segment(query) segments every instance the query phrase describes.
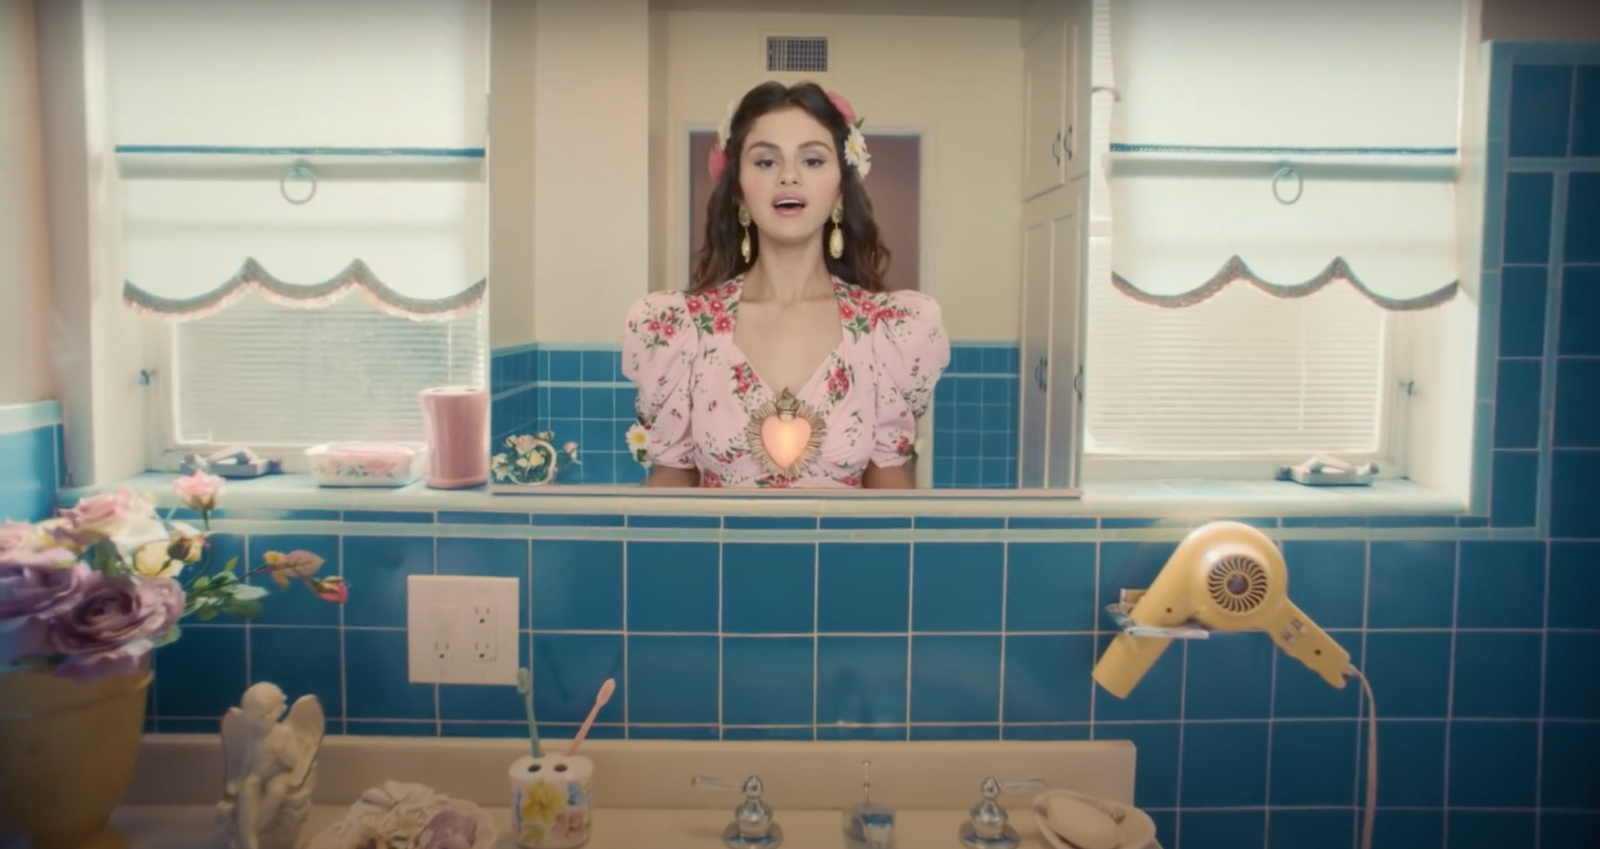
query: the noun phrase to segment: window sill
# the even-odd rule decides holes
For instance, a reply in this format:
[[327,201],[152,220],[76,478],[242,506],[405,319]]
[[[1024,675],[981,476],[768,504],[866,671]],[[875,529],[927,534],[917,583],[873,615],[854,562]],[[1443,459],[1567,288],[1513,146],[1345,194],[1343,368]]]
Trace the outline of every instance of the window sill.
[[[398,489],[323,488],[304,475],[285,474],[260,479],[229,481],[218,518],[334,520],[333,512],[387,513],[765,516],[1043,518],[1182,520],[1220,517],[1246,519],[1413,517],[1428,525],[1452,524],[1467,511],[1462,502],[1408,481],[1380,481],[1369,487],[1308,487],[1280,481],[1145,481],[1094,485],[1082,490],[926,490],[910,492],[862,491],[684,491],[610,486],[554,486],[513,494],[496,494],[483,487],[450,491],[429,489],[421,483]],[[177,504],[169,488],[175,474],[147,473],[115,485],[63,490],[58,501],[69,505],[89,492],[125,486],[147,493],[163,508]]]

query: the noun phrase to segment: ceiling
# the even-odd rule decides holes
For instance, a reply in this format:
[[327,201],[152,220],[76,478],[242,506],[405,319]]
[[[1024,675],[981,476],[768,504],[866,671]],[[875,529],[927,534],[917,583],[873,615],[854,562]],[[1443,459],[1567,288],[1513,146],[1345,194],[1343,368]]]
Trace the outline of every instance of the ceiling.
[[793,0],[650,0],[651,9],[666,11],[679,11],[743,13],[904,15],[948,17],[1019,19],[1027,0],[807,0],[800,9]]

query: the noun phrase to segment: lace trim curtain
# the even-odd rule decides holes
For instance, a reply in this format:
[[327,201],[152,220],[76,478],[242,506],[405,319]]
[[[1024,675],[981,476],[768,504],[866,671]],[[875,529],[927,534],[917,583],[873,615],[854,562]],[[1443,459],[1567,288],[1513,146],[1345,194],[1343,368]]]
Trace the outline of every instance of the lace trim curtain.
[[488,0],[357,0],[336,4],[295,0],[269,4],[221,4],[197,15],[189,0],[145,0],[106,6],[107,73],[112,136],[119,150],[121,231],[119,250],[126,304],[144,314],[187,321],[214,314],[253,292],[284,307],[319,308],[356,292],[389,314],[420,320],[445,320],[480,307],[487,289],[487,205],[482,173],[486,126]]

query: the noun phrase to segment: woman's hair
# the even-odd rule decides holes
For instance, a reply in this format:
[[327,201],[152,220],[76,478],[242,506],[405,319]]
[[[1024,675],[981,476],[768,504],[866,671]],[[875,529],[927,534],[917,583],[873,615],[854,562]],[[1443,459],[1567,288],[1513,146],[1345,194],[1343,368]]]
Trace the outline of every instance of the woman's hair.
[[[852,128],[821,87],[811,82],[788,86],[772,81],[753,88],[742,99],[734,113],[726,149],[727,166],[715,184],[708,200],[704,243],[695,256],[691,292],[717,286],[747,270],[739,249],[744,233],[737,219],[740,197],[740,173],[742,149],[751,126],[762,115],[785,108],[800,108],[830,131],[841,173],[842,222],[844,249],[839,260],[824,252],[826,266],[832,275],[869,291],[882,291],[891,256],[873,218],[872,206],[858,173],[844,158],[845,145]],[[759,251],[759,235],[754,227],[749,228],[753,260]],[[831,221],[822,231],[825,239],[832,228]]]

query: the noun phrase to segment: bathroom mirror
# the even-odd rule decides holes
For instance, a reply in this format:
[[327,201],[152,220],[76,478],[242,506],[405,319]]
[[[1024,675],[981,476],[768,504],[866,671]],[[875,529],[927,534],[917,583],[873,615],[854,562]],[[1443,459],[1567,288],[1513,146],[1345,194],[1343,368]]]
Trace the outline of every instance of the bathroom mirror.
[[[628,305],[646,292],[685,289],[711,186],[706,157],[729,102],[759,82],[813,80],[850,98],[873,159],[866,188],[893,256],[888,286],[921,291],[939,301],[952,357],[917,428],[917,488],[1071,494],[1086,483],[1154,478],[1273,479],[1281,467],[1324,454],[1405,477],[1417,434],[1448,412],[1417,388],[1443,379],[1440,349],[1462,312],[1458,149],[1467,1],[1422,0],[1397,19],[1380,5],[1240,0],[1197,5],[1176,0],[967,0],[816,2],[799,14],[780,2],[388,0],[363,11],[306,2],[217,5],[201,17],[183,0],[134,0],[108,8],[109,127],[117,148],[125,293],[160,338],[157,466],[197,447],[243,444],[295,454],[309,442],[417,438],[417,391],[427,386],[481,382],[492,399],[492,449],[514,436],[547,432],[579,453],[553,485],[636,487],[645,474],[627,443],[637,391],[620,370]],[[254,31],[296,60],[236,70],[227,32]],[[1358,40],[1370,62],[1317,63]],[[1249,44],[1249,62],[1219,61],[1217,41]]]

